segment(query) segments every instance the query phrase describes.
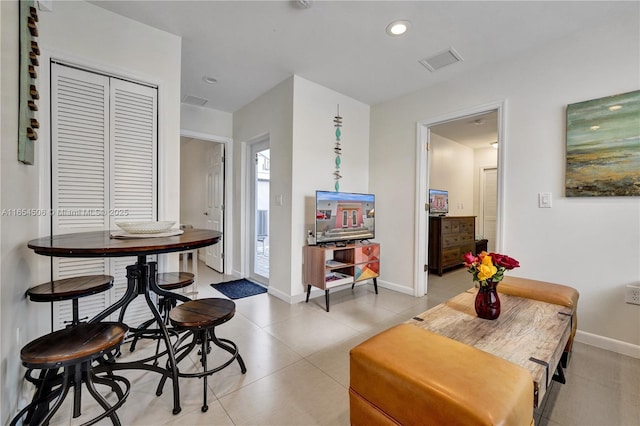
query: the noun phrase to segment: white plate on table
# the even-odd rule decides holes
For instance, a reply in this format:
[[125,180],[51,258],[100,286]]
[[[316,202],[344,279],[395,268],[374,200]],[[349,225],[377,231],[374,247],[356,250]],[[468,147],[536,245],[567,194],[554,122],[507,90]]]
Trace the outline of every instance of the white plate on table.
[[114,224],[129,234],[155,234],[168,232],[172,227],[175,223],[175,221],[139,221],[135,222],[117,222]]

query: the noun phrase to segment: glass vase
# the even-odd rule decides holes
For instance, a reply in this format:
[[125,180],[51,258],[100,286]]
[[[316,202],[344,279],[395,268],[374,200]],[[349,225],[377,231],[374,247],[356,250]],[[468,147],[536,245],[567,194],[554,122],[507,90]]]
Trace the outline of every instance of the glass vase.
[[498,284],[488,280],[486,285],[481,285],[476,296],[475,303],[475,309],[478,317],[483,319],[494,320],[498,318],[500,314],[500,302],[496,288]]

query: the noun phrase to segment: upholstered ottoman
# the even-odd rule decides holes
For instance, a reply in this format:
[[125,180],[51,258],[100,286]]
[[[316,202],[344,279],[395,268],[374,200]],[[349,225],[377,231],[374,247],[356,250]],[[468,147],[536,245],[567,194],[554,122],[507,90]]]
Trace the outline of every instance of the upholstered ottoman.
[[573,341],[577,328],[577,306],[579,295],[577,290],[569,286],[517,277],[505,276],[497,287],[498,292],[519,297],[527,298],[568,307],[573,310],[571,334],[564,350],[562,358],[562,366],[566,367],[571,353]]
[[382,332],[353,348],[350,353],[350,416],[352,425],[520,425],[533,425],[533,381],[529,372],[523,368],[495,356],[472,347],[409,324],[402,324]]

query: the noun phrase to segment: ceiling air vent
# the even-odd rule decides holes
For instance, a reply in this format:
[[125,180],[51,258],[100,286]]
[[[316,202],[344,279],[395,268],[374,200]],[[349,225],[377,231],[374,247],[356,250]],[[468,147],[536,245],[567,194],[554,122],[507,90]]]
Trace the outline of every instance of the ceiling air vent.
[[419,60],[419,64],[420,63],[432,72],[447,66],[463,60],[461,56],[452,48],[451,48],[430,57]]
[[209,100],[189,95],[185,95],[182,99],[182,102],[188,104],[199,106],[204,106],[208,101]]

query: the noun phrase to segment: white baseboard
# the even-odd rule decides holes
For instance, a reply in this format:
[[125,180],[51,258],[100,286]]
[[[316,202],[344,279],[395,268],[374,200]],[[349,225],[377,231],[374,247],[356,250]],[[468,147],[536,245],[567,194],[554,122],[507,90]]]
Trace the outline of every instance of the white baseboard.
[[[292,296],[290,296],[274,289],[273,293],[270,288],[268,292],[276,297],[291,304],[301,302],[306,300],[306,291]],[[406,294],[413,296],[413,289],[378,279],[377,283],[379,287]],[[324,297],[324,291],[315,287],[312,287],[310,298],[311,299],[318,297]],[[350,288],[352,284],[350,283],[331,288],[330,293]],[[356,287],[362,285],[369,285],[373,287],[373,283],[371,279],[363,282],[356,283]]]
[[575,338],[576,341],[624,355],[640,359],[640,345],[636,345],[626,342],[578,330],[577,330]]
[[[271,286],[268,286],[268,294],[272,295],[277,298],[284,301],[285,302],[290,304],[297,303],[294,299],[298,296],[290,296],[287,294]],[[303,299],[301,300],[304,300],[304,296]]]
[[412,296],[414,296],[414,289],[412,288],[396,284],[391,282],[385,281],[378,279],[378,286],[394,291]]

